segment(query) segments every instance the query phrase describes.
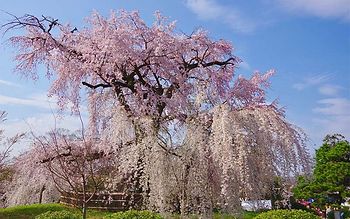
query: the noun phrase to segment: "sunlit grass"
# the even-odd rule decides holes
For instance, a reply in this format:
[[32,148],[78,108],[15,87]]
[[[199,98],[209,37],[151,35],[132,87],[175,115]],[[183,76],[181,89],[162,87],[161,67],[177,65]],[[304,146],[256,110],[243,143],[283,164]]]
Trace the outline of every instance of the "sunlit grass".
[[[68,207],[60,204],[52,203],[50,204],[36,204],[19,206],[0,209],[0,219],[33,219],[38,215],[48,211],[58,211],[67,210],[76,213],[80,213],[80,210],[76,208]],[[110,214],[110,212],[96,211],[92,210],[88,210],[88,218],[91,219],[102,219],[104,215]]]
[[[38,215],[48,211],[58,211],[67,210],[76,213],[80,213],[80,210],[76,208],[68,207],[67,206],[55,203],[50,204],[36,204],[19,206],[0,209],[0,219],[34,219]],[[244,219],[251,219],[258,214],[257,213],[251,212],[243,212],[241,216],[235,217],[231,215],[215,213],[213,218],[216,219],[237,219],[235,218]],[[105,216],[113,212],[90,210],[88,210],[87,217],[89,219],[101,219]],[[178,215],[172,215],[166,219],[183,219]],[[192,215],[187,218],[192,219],[198,219],[199,217],[195,215]]]

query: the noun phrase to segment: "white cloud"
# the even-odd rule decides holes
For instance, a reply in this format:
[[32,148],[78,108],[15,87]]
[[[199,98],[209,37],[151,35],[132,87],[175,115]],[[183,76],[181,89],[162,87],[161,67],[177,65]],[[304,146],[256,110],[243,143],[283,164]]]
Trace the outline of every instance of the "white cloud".
[[51,109],[56,107],[56,102],[53,98],[49,98],[45,95],[39,94],[35,95],[33,95],[27,98],[22,98],[12,97],[8,96],[0,95],[0,105],[20,105],[36,107],[41,108]]
[[238,9],[232,7],[228,7],[220,4],[214,0],[186,0],[186,6],[196,14],[200,19],[207,20],[217,20],[227,25],[237,32],[248,33],[253,31],[256,27],[256,23],[242,14]]
[[[26,98],[10,97],[11,96],[0,95],[0,106],[3,105],[15,105],[31,107],[39,108],[48,110],[52,111],[56,111],[60,110],[57,104],[58,100],[57,96],[49,97],[44,93],[39,93],[37,94],[32,94]],[[86,113],[87,109],[85,105],[80,105],[80,109],[79,109],[81,113]],[[66,109],[71,109],[73,105],[69,102]]]
[[215,2],[211,0],[187,0],[186,4],[199,18],[204,19],[215,19],[221,16],[223,11],[226,9],[219,5]]
[[348,139],[350,136],[350,99],[337,97],[339,98],[330,98],[322,99],[318,101],[319,106],[314,108],[312,111],[318,115],[317,117],[313,118],[313,122],[315,123],[318,128],[318,133],[323,136],[327,134],[339,133],[345,135]]
[[[55,115],[51,113],[41,113],[43,114],[38,114],[22,119],[8,120],[4,123],[3,123],[1,128],[5,130],[5,136],[9,137],[14,135],[18,133],[22,133],[24,132],[28,133],[33,132],[36,136],[45,134],[47,132],[56,128],[62,128],[67,129],[73,131],[81,129],[81,123],[79,117],[75,116],[62,116]],[[22,141],[14,147],[14,154],[18,154],[19,152],[24,150],[28,148],[30,142],[29,138]],[[86,117],[83,117],[83,121],[88,121],[87,120]],[[88,126],[86,122],[84,122],[84,126]],[[28,134],[27,137],[30,137],[30,134]]]
[[317,107],[312,110],[315,112],[320,113],[325,115],[338,116],[349,116],[350,118],[350,100],[349,100],[345,98],[329,98],[325,99],[322,99],[317,102],[322,105],[321,107]]
[[341,89],[343,89],[342,87],[337,85],[326,84],[321,86],[320,86],[318,90],[321,94],[329,96],[336,96]]
[[338,133],[344,135],[348,140],[350,137],[350,125],[349,127],[350,121],[350,116],[333,116],[335,117],[327,118],[315,118],[312,120],[314,124],[318,127],[315,131],[320,138],[321,139],[322,139],[328,134],[334,134]]
[[295,83],[294,85],[293,83],[293,88],[300,91],[304,89],[306,88],[304,87],[307,87],[305,83]]
[[319,17],[328,18],[334,17],[335,18],[340,18],[346,21],[350,22],[350,0],[276,0],[283,8],[294,13],[305,14]]
[[315,75],[307,77],[302,80],[302,82],[297,83],[293,84],[293,88],[298,90],[300,91],[312,86],[318,85],[325,82],[330,79],[330,76],[327,74],[317,74],[319,75]]
[[239,62],[239,68],[241,68],[245,70],[251,70],[252,69],[248,62],[244,61],[243,60],[240,64]]
[[4,80],[0,80],[0,84],[7,86],[16,87],[22,87],[20,85],[9,81]]
[[[49,97],[44,93],[39,93],[37,94],[32,94],[25,98],[12,97],[3,95],[0,95],[0,105],[7,107],[11,105],[15,106],[23,110],[24,114],[26,115],[30,112],[40,111],[45,113],[33,113],[29,116],[17,115],[11,114],[12,118],[9,118],[5,123],[1,124],[1,129],[5,129],[5,136],[8,137],[14,136],[15,134],[24,132],[29,133],[32,131],[37,135],[41,135],[55,128],[64,128],[73,131],[81,128],[80,118],[76,116],[69,116],[64,112],[55,113],[60,109],[57,105],[57,97]],[[25,139],[15,146],[13,155],[14,155],[28,148],[30,142],[29,139]],[[82,105],[80,108],[80,112],[85,122],[87,119],[87,111],[86,106]],[[69,103],[68,108],[72,107]]]

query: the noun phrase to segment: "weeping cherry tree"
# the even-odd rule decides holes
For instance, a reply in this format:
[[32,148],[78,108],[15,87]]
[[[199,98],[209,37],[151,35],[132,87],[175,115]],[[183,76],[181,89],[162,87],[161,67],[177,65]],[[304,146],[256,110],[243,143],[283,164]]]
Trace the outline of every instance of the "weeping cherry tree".
[[24,34],[10,37],[10,41],[18,50],[16,57],[17,64],[16,71],[34,80],[40,77],[36,67],[43,65],[47,67],[46,77],[53,80],[47,95],[58,97],[58,104],[62,109],[70,105],[74,113],[81,106],[83,97],[88,96],[89,122],[89,135],[99,140],[102,152],[114,154],[120,174],[129,180],[129,189],[141,191],[144,195],[144,207],[164,212],[198,213],[210,217],[214,207],[227,212],[236,212],[240,207],[240,200],[254,200],[264,197],[273,183],[274,176],[290,176],[300,172],[308,172],[310,167],[309,155],[305,147],[305,135],[301,130],[286,121],[283,110],[279,109],[276,103],[268,103],[265,98],[265,91],[269,86],[269,79],[274,73],[273,69],[265,73],[254,72],[249,79],[235,74],[241,60],[233,54],[233,46],[227,40],[212,40],[205,30],[197,30],[187,35],[176,30],[175,22],[170,22],[157,11],[153,25],[147,25],[136,12],[121,11],[110,15],[107,19],[95,11],[87,20],[87,26],[80,28],[61,24],[57,19],[28,15],[16,17],[10,22],[4,25],[5,31],[17,28],[26,29]]

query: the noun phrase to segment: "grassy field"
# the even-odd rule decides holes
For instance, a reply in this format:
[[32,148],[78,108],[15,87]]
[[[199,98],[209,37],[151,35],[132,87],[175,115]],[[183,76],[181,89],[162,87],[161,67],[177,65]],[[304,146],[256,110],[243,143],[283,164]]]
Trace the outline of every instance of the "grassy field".
[[[34,204],[32,205],[28,205],[12,207],[8,208],[0,209],[0,219],[33,219],[38,215],[45,212],[50,211],[57,211],[66,210],[77,213],[81,212],[79,210],[75,208],[69,207],[59,204]],[[88,210],[88,218],[91,219],[101,219],[106,215],[111,213],[109,212],[105,212]]]
[[[72,212],[79,213],[79,209],[69,207],[59,204],[32,204],[34,205],[29,205],[12,207],[8,208],[0,209],[0,219],[34,219],[38,215],[45,212],[50,211],[56,211],[67,210]],[[88,210],[88,219],[101,219],[105,216],[112,213],[110,212],[96,211],[92,210]],[[215,214],[213,219],[234,219],[236,218],[230,215],[225,215]],[[240,218],[247,219],[251,219],[258,214],[251,212],[245,212]],[[171,219],[180,219],[180,216],[173,215]],[[193,216],[189,219],[195,219],[199,217]]]

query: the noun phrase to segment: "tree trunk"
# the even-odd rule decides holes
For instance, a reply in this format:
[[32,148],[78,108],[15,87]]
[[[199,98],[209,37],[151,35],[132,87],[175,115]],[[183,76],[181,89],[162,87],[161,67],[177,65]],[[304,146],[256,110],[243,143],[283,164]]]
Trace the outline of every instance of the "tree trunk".
[[181,200],[180,205],[181,216],[184,217],[187,213],[187,207],[188,203],[187,198],[187,187],[189,178],[190,168],[191,167],[188,163],[187,165],[186,163],[185,168],[183,182],[183,188]]
[[84,199],[82,205],[82,219],[86,219],[87,209],[86,203]]
[[82,207],[82,219],[86,219],[87,207],[86,203],[87,205],[86,189],[86,183],[84,175],[82,176],[83,180],[83,185],[82,187],[83,191],[81,192],[83,192],[82,196],[83,194]]
[[43,185],[40,191],[39,202],[40,205],[42,203],[43,193],[44,192],[46,188],[45,189],[45,185]]
[[187,211],[186,213],[187,201],[187,194],[185,190],[182,193],[182,195],[180,203],[180,211],[181,217],[185,218]]

